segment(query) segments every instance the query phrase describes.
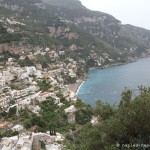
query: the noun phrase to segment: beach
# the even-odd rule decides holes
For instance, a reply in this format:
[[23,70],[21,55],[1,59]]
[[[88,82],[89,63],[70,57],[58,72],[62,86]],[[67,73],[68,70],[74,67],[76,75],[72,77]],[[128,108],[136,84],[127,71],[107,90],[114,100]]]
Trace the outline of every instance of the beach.
[[80,88],[84,82],[85,81],[81,81],[77,82],[78,83],[68,85],[68,88],[76,94],[77,94],[80,89]]

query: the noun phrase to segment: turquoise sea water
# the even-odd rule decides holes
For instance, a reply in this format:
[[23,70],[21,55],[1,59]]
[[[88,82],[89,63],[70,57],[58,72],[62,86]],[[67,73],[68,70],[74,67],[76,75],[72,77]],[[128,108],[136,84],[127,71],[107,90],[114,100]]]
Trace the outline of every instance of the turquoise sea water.
[[111,104],[114,104],[119,102],[121,98],[121,94],[125,87],[132,89],[136,91],[138,86],[142,85],[146,86],[150,86],[150,58],[142,58],[144,59],[139,59],[138,61],[124,65],[116,66],[111,67],[103,69],[93,69],[89,71],[88,79],[84,82],[80,88],[79,92],[77,94],[78,97],[88,104],[93,105],[95,104],[95,100],[98,99],[102,100]]

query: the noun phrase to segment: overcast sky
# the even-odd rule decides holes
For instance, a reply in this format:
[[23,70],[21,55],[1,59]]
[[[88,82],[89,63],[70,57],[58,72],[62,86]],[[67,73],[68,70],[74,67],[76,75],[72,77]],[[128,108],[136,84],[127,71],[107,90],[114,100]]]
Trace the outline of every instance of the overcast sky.
[[107,13],[112,15],[119,20],[124,24],[130,24],[148,29],[150,30],[150,0],[79,0],[81,1],[83,5],[92,10],[96,10]]

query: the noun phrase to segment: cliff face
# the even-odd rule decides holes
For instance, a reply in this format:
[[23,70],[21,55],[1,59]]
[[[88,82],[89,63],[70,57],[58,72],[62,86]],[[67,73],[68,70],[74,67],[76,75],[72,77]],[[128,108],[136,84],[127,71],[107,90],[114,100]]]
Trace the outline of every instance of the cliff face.
[[[141,56],[143,53],[148,54],[148,49],[150,49],[150,31],[140,28],[129,25],[122,25],[120,21],[108,14],[96,11],[92,11],[86,8],[77,0],[38,0],[0,0],[0,9],[1,24],[8,32],[4,35],[10,38],[10,34],[13,38],[9,40],[1,40],[0,43],[10,43],[27,44],[27,43],[34,46],[41,46],[45,45],[49,47],[60,47],[61,45],[61,50],[68,50],[71,56],[77,58],[81,58],[88,62],[93,59],[101,63],[101,59],[108,61],[110,60],[123,62],[128,60],[128,56],[133,57]],[[105,52],[108,56],[107,60],[103,55]],[[15,22],[15,24],[10,24],[10,22]]]
[[85,8],[81,3],[79,0],[64,0],[66,1],[62,0],[44,0],[42,1],[53,6],[61,7],[69,9],[73,10],[71,9],[84,9]]
[[48,27],[49,31],[50,38],[51,37],[55,37],[53,38],[61,37],[69,39],[69,40],[74,39],[78,39],[79,35],[77,33],[73,32],[70,31],[72,30],[68,27],[63,27],[59,26],[58,28],[54,27]]
[[22,11],[24,9],[18,5],[15,4],[13,5],[5,3],[0,3],[0,7],[5,7],[3,8],[9,9],[13,11]]
[[[132,50],[136,51],[139,47],[143,49],[144,51],[150,47],[149,40],[150,42],[150,32],[147,30],[129,25],[122,25],[121,22],[112,16],[111,15],[100,12],[88,10],[89,9],[79,7],[71,11],[66,7],[55,5],[50,2],[47,1],[48,4],[47,9],[52,13],[59,16],[64,19],[64,21],[68,23],[68,22],[73,23],[77,27],[82,30],[86,32],[87,32],[93,36],[106,42],[112,46],[124,51],[124,50],[130,52],[130,50]],[[62,2],[63,1],[59,0],[60,1]],[[72,0],[73,3],[74,0]]]

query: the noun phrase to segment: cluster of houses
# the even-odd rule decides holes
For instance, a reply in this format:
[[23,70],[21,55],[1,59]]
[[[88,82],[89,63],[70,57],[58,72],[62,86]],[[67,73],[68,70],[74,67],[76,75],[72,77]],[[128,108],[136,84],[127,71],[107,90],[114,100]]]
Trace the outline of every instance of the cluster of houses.
[[[77,109],[74,104],[77,100],[75,92],[69,85],[65,85],[65,76],[69,76],[77,79],[76,71],[77,73],[78,66],[77,62],[73,59],[68,57],[63,62],[58,59],[59,55],[64,55],[65,51],[61,51],[61,53],[56,53],[56,51],[52,51],[48,48],[46,48],[45,51],[40,52],[40,50],[25,56],[20,56],[19,60],[22,61],[27,57],[32,60],[36,59],[37,55],[47,55],[52,59],[59,60],[54,63],[48,64],[49,67],[44,69],[40,63],[33,66],[20,67],[19,65],[14,65],[15,59],[9,57],[5,67],[0,68],[0,112],[4,111],[8,113],[10,108],[15,107],[17,108],[16,115],[19,115],[18,110],[21,108],[27,108],[31,112],[40,117],[40,111],[41,109],[38,103],[45,101],[49,98],[53,99],[53,103],[59,106],[59,108],[65,105],[64,102],[59,95],[63,96],[67,101],[71,102],[69,106],[64,107],[64,111],[70,124],[75,123],[76,120],[75,115],[78,110]],[[14,131],[19,132],[19,135],[10,137],[5,137],[1,138],[0,143],[0,150],[40,150],[43,142],[46,150],[59,150],[63,149],[64,136],[59,133],[55,133],[55,131],[49,131],[45,133],[35,133],[31,131],[27,131],[20,123],[10,122],[4,119],[0,121],[0,130],[10,130]],[[43,91],[41,85],[42,81],[46,81],[46,85],[50,85],[48,89]],[[98,120],[98,117],[92,117],[91,123],[93,126],[97,124]],[[86,62],[81,62],[82,64]]]
[[[0,144],[0,149],[3,150],[40,150],[41,148],[41,143],[42,141],[45,145],[45,149],[48,150],[61,150],[63,146],[61,143],[64,139],[63,135],[57,133],[54,135],[50,134],[50,131],[46,132],[48,133],[41,133],[27,132],[23,132],[17,136],[9,137],[5,137],[1,139]],[[21,131],[23,130],[22,126],[19,126],[18,124],[18,126],[14,128],[14,130]]]
[[[77,98],[74,92],[70,90],[68,85],[64,85],[64,75],[68,75],[71,77],[76,77],[77,65],[76,61],[70,58],[67,58],[67,63],[58,61],[58,62],[50,65],[48,69],[43,69],[39,63],[35,66],[25,67],[21,67],[14,65],[14,58],[9,58],[4,68],[0,70],[0,111],[9,112],[9,109],[15,106],[17,107],[17,111],[21,108],[27,108],[38,116],[41,109],[37,104],[38,103],[34,104],[35,101],[42,102],[46,100],[50,97],[52,98],[54,103],[60,107],[64,105],[61,99],[58,95],[61,93],[65,99],[71,102],[76,102]],[[15,150],[19,149],[26,150],[34,149],[34,146],[39,146],[41,142],[45,142],[46,149],[55,149],[59,150],[63,147],[59,143],[65,139],[61,134],[57,133],[55,135],[51,135],[49,132],[45,133],[37,133],[26,131],[22,125],[18,124],[11,123],[4,120],[0,121],[0,129],[10,129],[13,131],[18,131],[20,135],[12,137],[5,137],[1,139],[0,144],[0,149],[5,150]],[[75,115],[76,109],[74,105],[72,105],[64,110],[68,118],[68,123],[75,123]],[[39,82],[43,80],[47,81],[45,82],[51,86],[47,91],[42,91],[39,84]],[[55,52],[49,52],[49,49],[46,49],[42,55],[48,52],[50,57],[59,57]],[[20,57],[20,59],[24,59],[26,57]],[[31,54],[29,59],[32,59]]]
[[[18,67],[10,66],[0,72],[0,107],[6,109],[10,106],[12,100],[15,104],[21,105],[19,106],[30,104],[33,99],[35,99],[39,101],[40,102],[45,101],[47,97],[51,97],[56,100],[54,101],[55,105],[60,103],[60,98],[55,95],[60,92],[64,95],[65,98],[69,100],[74,101],[76,100],[75,94],[73,95],[72,91],[69,90],[68,87],[63,85],[63,78],[61,77],[61,73],[63,70],[65,74],[64,68],[61,68],[47,71],[37,70],[34,66],[28,67]],[[49,82],[52,87],[49,91],[44,92],[40,91],[40,87],[39,87],[37,82],[42,79],[46,79]],[[21,89],[13,89],[12,84],[12,82],[16,82],[22,85]],[[75,73],[70,68],[71,64],[69,63],[67,67],[68,68],[70,69],[70,72],[69,72],[71,76],[75,76]],[[59,91],[54,89],[55,87],[59,87]],[[75,64],[74,63],[73,68],[75,68]],[[24,85],[27,88],[23,88]]]
[[[32,80],[29,76],[34,73],[30,72],[33,68],[34,67],[25,67],[24,69],[17,67],[12,67],[12,66],[6,69],[6,70],[1,72],[0,75],[0,93],[1,91],[0,98],[0,106],[2,109],[6,109],[10,106],[12,101],[13,101],[13,104],[25,104],[30,103],[31,99],[35,99],[34,98],[39,95],[38,94],[40,89],[39,88]],[[21,89],[13,89],[11,86],[11,85],[14,80],[17,80],[14,82],[17,82],[21,84],[26,84],[26,87],[27,88],[22,88],[23,86],[22,87],[21,85]],[[27,84],[28,84],[30,85],[27,86]]]

